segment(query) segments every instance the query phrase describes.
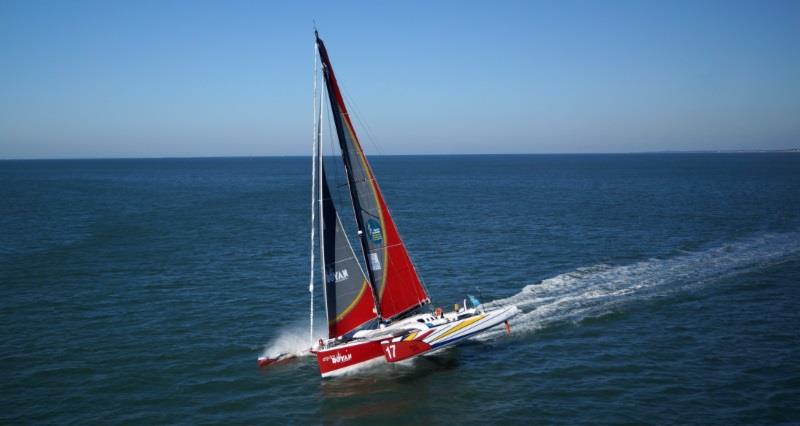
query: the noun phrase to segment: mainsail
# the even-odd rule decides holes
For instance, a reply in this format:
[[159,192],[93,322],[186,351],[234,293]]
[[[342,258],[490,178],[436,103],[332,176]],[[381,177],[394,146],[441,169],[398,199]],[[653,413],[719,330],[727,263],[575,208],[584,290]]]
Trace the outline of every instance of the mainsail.
[[365,274],[356,258],[338,215],[331,196],[324,170],[320,161],[322,189],[322,199],[323,241],[322,250],[324,259],[326,307],[328,321],[329,337],[339,337],[362,326],[376,318],[374,297]]
[[317,34],[316,39],[331,108],[344,163],[361,243],[370,280],[378,300],[378,312],[383,319],[392,319],[429,302],[429,297],[417,273],[402,241],[363,151],[349,116],[339,88],[325,46]]

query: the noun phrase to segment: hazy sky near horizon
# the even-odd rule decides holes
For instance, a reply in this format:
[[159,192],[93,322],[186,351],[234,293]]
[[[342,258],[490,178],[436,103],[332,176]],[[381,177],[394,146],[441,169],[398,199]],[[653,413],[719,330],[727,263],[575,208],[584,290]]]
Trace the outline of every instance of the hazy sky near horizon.
[[800,1],[707,2],[590,1],[454,2],[358,2],[0,1],[0,158],[42,158],[309,155],[312,132],[313,19],[326,43],[368,152],[387,154],[628,152],[667,150],[778,149],[800,147]]

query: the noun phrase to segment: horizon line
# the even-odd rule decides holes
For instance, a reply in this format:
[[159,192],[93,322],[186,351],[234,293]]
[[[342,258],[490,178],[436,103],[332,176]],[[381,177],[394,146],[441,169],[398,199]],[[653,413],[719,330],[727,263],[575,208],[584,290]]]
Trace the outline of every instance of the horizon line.
[[[408,154],[372,154],[368,157],[419,157],[472,156],[518,156],[539,155],[543,156],[550,155],[633,155],[656,154],[733,154],[756,153],[800,153],[800,148],[787,148],[783,149],[736,149],[714,150],[668,150],[646,151],[600,152],[578,152],[520,153],[460,153]],[[34,157],[12,158],[0,158],[0,161],[55,161],[86,160],[147,160],[192,159],[208,159],[281,158],[307,158],[312,154],[275,154],[273,155],[210,155],[188,156],[130,156],[108,157],[101,156],[95,157]],[[336,155],[326,155],[326,157],[336,157]]]

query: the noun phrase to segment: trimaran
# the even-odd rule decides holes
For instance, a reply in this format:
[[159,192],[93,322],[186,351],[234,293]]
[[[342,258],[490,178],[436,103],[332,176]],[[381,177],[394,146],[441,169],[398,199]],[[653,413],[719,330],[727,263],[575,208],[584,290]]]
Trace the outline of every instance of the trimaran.
[[[312,181],[311,274],[309,289],[311,296],[311,346],[306,351],[259,358],[259,365],[264,366],[300,355],[316,355],[322,377],[337,375],[371,364],[393,363],[433,352],[502,324],[510,331],[508,319],[517,313],[515,306],[486,311],[473,296],[468,296],[462,306],[456,305],[452,311],[445,312],[441,308],[431,309],[430,297],[407,252],[356,134],[341,93],[324,43],[315,30],[315,43],[326,88],[316,90],[317,70],[315,59],[314,146]],[[323,164],[321,140],[324,92],[326,92],[339,143],[362,254],[361,259],[352,248],[332,198]],[[329,338],[313,342],[313,317],[315,229],[319,226],[319,244]]]

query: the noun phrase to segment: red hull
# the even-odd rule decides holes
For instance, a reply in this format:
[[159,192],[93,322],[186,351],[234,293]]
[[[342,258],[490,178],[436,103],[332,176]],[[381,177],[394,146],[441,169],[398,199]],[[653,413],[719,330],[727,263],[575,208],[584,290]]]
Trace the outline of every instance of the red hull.
[[423,341],[419,340],[404,341],[394,342],[387,340],[382,343],[383,354],[388,362],[397,362],[426,352],[432,349],[431,345]]
[[316,355],[321,375],[324,377],[335,374],[342,373],[349,369],[365,362],[378,358],[383,358],[383,351],[379,341],[365,341],[357,343],[344,345],[331,348],[319,350]]

